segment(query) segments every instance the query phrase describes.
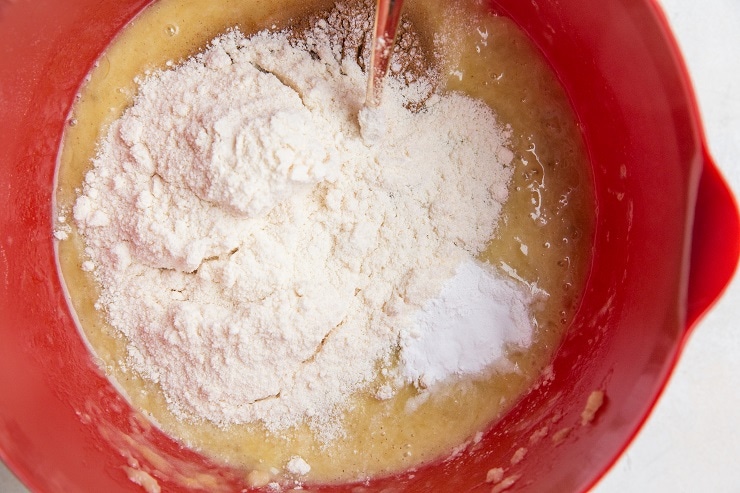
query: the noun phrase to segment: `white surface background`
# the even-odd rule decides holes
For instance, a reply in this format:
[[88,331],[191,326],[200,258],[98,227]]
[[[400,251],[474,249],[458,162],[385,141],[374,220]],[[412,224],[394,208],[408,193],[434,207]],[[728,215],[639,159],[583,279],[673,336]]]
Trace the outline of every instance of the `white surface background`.
[[[740,317],[740,279],[736,278],[714,309],[699,325],[691,337],[675,373],[648,422],[626,453],[591,493],[682,492],[740,492],[740,389],[740,328],[732,323]],[[712,154],[737,196],[740,191],[740,0],[659,0],[667,14],[683,52],[695,86]],[[0,493],[27,493],[25,489],[0,462]]]

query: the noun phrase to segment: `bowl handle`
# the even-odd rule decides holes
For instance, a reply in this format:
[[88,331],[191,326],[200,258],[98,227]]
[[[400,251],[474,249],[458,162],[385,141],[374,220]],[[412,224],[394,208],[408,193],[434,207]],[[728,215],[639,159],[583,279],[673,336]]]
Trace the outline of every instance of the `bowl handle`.
[[692,244],[687,304],[687,328],[692,327],[695,323],[714,303],[727,286],[735,271],[740,253],[740,221],[737,204],[727,184],[722,177],[706,149],[703,156],[704,163],[698,191],[692,237]]

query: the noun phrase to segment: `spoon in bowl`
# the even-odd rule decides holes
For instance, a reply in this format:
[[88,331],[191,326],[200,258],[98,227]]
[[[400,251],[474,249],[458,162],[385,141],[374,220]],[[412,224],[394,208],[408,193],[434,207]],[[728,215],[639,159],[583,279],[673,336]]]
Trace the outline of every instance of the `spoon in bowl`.
[[369,108],[377,108],[381,101],[383,82],[388,70],[393,51],[397,28],[400,20],[403,0],[377,0],[375,21],[373,35],[365,106]]

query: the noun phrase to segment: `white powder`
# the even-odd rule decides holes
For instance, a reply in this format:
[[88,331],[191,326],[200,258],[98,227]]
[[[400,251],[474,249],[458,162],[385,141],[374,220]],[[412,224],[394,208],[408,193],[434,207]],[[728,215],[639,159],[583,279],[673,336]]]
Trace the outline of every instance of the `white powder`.
[[422,309],[413,315],[412,326],[401,332],[401,364],[404,376],[422,388],[429,387],[454,375],[479,374],[504,357],[505,345],[528,346],[531,342],[533,322],[528,307],[535,301],[532,293],[513,281],[500,277],[487,267],[468,259],[459,265],[454,276],[445,282],[439,296],[426,302]]
[[[375,389],[378,365],[389,371],[403,329],[412,323],[417,312],[435,297],[459,264],[479,254],[493,235],[512,172],[505,131],[485,104],[455,93],[428,98],[434,89],[428,78],[403,75],[387,81],[382,108],[384,123],[370,146],[361,138],[357,115],[365,96],[366,78],[355,53],[371,28],[369,9],[360,14],[335,11],[298,41],[287,33],[261,33],[246,39],[236,31],[215,39],[205,52],[170,70],[157,72],[143,81],[133,105],[109,128],[74,208],[74,217],[85,240],[89,265],[103,289],[97,306],[106,311],[110,324],[128,339],[128,358],[123,364],[160,386],[171,410],[182,419],[211,421],[222,426],[258,421],[274,432],[306,422],[329,439],[340,430],[340,419],[353,392],[366,390],[386,399],[394,392],[387,385]],[[424,363],[418,370],[407,364],[406,371],[443,379]],[[410,361],[414,345],[405,335],[406,361]],[[412,66],[415,61],[396,57],[396,62]]]
[[298,456],[293,456],[288,462],[286,466],[286,470],[290,473],[296,475],[306,475],[311,469],[310,465],[302,458]]
[[360,132],[363,139],[367,145],[379,144],[385,136],[387,126],[384,112],[382,107],[377,107],[365,106],[359,112],[358,119],[360,126]]

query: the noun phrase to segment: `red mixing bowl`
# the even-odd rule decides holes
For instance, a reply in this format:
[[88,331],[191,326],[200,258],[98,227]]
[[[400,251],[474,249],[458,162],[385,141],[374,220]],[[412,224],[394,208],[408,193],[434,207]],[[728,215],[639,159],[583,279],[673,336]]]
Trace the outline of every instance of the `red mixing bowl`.
[[[692,324],[711,305],[729,281],[738,260],[738,212],[732,197],[708,155],[687,74],[663,15],[651,0],[494,0],[491,9],[516,21],[542,50],[566,88],[580,122],[593,166],[597,204],[593,267],[581,308],[554,362],[551,381],[531,391],[472,448],[455,459],[363,485],[307,488],[310,492],[364,491],[491,491],[485,473],[493,467],[506,467],[506,476],[519,478],[508,491],[556,492],[583,491],[592,485],[622,452],[652,408],[671,371]],[[120,29],[151,0],[30,0],[0,2],[0,457],[35,492],[142,492],[128,477],[135,469],[149,472],[166,492],[186,491],[196,477],[213,479],[206,491],[241,491],[245,486],[234,472],[211,463],[141,421],[99,370],[80,336],[64,295],[56,265],[52,235],[52,190],[60,137],[75,94],[93,62]],[[583,426],[581,414],[592,391],[602,391],[606,399],[592,422]],[[512,455],[522,447],[528,450],[521,462],[511,466]]]

